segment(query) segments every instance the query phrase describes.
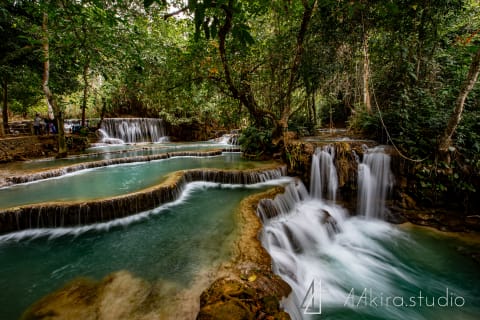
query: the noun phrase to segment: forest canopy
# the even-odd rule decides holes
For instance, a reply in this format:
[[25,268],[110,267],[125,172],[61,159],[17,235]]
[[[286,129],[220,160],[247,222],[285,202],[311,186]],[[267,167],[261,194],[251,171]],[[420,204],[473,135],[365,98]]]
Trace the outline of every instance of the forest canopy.
[[[290,1],[191,0],[187,1],[68,1],[24,1],[2,0],[0,4],[0,31],[2,35],[0,63],[3,126],[6,133],[11,118],[32,118],[35,113],[47,114],[47,100],[59,118],[86,118],[129,115],[160,117],[173,124],[208,123],[226,129],[252,127],[247,132],[254,136],[267,136],[266,142],[275,145],[287,130],[312,135],[321,127],[345,127],[397,147],[408,158],[433,160],[441,149],[476,171],[480,170],[480,88],[475,83],[475,59],[480,59],[480,4],[477,0],[327,1],[306,0]],[[457,108],[463,93],[465,93],[461,110]]]

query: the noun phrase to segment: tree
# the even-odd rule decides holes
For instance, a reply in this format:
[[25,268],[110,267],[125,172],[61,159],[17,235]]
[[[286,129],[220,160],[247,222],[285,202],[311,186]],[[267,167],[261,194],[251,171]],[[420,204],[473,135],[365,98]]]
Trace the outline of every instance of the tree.
[[[308,33],[308,28],[317,5],[317,1],[307,0],[289,3],[275,3],[272,7],[270,2],[264,1],[249,1],[222,0],[201,2],[189,1],[189,5],[181,10],[193,12],[196,31],[196,41],[200,40],[202,33],[206,39],[218,39],[218,55],[222,71],[215,75],[210,75],[208,80],[217,84],[222,91],[241,103],[248,111],[252,120],[257,127],[270,126],[274,128],[273,135],[280,143],[283,132],[288,126],[288,120],[295,111],[293,96],[298,87],[300,66]],[[284,42],[286,46],[283,52],[286,65],[282,65],[280,70],[273,70],[266,68],[269,59],[262,50],[257,50],[255,34],[262,38],[272,37],[260,43],[271,42],[274,38],[289,37],[293,34],[294,41]],[[279,33],[270,36],[263,25],[255,25],[256,19],[270,10],[281,10],[285,10],[282,16],[294,16],[290,21],[296,27],[285,29],[278,29]],[[257,90],[266,86],[257,84],[255,79],[261,78],[266,79],[265,74],[270,74],[273,81],[281,81],[270,87],[282,88],[280,94],[274,102],[264,99],[264,92]],[[276,77],[274,73],[286,71],[286,77]],[[288,52],[295,52],[291,56]]]
[[452,144],[452,136],[454,135],[455,131],[461,120],[464,109],[465,102],[468,95],[474,87],[479,75],[480,71],[480,47],[472,59],[467,76],[461,88],[457,98],[455,102],[454,110],[449,119],[447,125],[443,134],[440,138],[438,149],[441,154],[447,153]]
[[77,65],[81,75],[82,88],[81,109],[81,126],[86,126],[86,111],[92,88],[92,82],[96,79],[105,79],[111,77],[112,69],[120,69],[116,66],[120,60],[125,64],[135,56],[139,54],[132,49],[140,38],[136,36],[137,32],[130,25],[136,26],[136,20],[140,10],[136,9],[129,9],[129,3],[120,1],[111,5],[96,1],[84,1],[80,3],[73,3],[66,7],[62,8],[63,15],[57,27],[62,30],[63,37],[61,41],[69,44],[72,61]]
[[[0,44],[0,50],[2,54],[0,57],[0,79],[2,91],[2,113],[3,127],[5,132],[9,132],[9,120],[8,115],[10,98],[9,95],[9,89],[14,85],[18,85],[23,79],[18,75],[23,72],[34,71],[40,60],[34,51],[34,47],[28,40],[30,33],[30,29],[35,20],[25,7],[8,2],[2,2],[0,6],[0,30],[2,33],[2,41]],[[34,96],[38,94],[30,90],[25,90],[26,95]]]
[[58,105],[55,97],[52,93],[50,89],[49,83],[50,75],[50,51],[49,26],[48,12],[43,12],[42,29],[43,34],[42,39],[42,49],[44,54],[42,86],[48,105],[52,108],[56,119],[57,119],[57,139],[58,151],[57,156],[62,157],[66,156],[68,152],[65,138],[63,112]]

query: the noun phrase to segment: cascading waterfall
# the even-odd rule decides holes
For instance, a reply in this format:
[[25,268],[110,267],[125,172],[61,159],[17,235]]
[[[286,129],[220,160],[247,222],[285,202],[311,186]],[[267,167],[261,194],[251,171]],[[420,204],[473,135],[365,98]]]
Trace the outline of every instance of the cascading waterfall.
[[310,190],[312,197],[321,199],[326,195],[328,200],[335,200],[338,186],[338,181],[337,172],[334,163],[335,148],[331,145],[327,145],[322,148],[317,148],[312,158],[311,171],[311,179]]
[[100,128],[100,129],[97,130],[97,134],[101,142],[101,143],[110,144],[123,144],[125,143],[124,140],[117,138],[111,138],[107,132],[105,130]]
[[239,146],[239,142],[238,137],[239,139],[239,134],[237,133],[229,133],[227,134],[223,134],[222,136],[212,140],[220,144],[224,144],[232,146]]
[[152,142],[159,142],[164,141],[166,135],[163,120],[155,118],[107,118],[102,121],[102,125],[100,131],[103,136],[102,138],[102,142],[107,143],[116,143],[120,142],[127,143]]
[[[385,296],[405,296],[418,294],[418,287],[432,296],[445,295],[445,286],[449,286],[451,291],[455,285],[445,284],[442,278],[432,279],[425,286],[424,269],[412,264],[424,257],[421,253],[411,259],[405,256],[405,252],[412,254],[411,246],[421,246],[409,238],[407,234],[394,226],[375,218],[382,218],[388,188],[393,183],[389,167],[389,157],[382,148],[367,150],[359,169],[359,206],[359,211],[366,214],[350,217],[346,209],[331,201],[336,191],[336,174],[333,168],[333,146],[316,150],[312,160],[311,185],[310,195],[300,180],[287,186],[284,193],[272,199],[263,199],[256,210],[264,225],[261,237],[262,243],[272,257],[274,272],[281,276],[293,289],[291,296],[284,302],[284,306],[293,319],[324,319],[326,314],[335,319],[424,319],[434,317],[429,310],[395,307],[385,305]],[[376,306],[369,305],[369,299],[374,299]]]
[[385,205],[385,201],[388,191],[393,185],[393,175],[390,170],[390,156],[386,154],[383,147],[377,147],[372,149],[367,149],[363,157],[363,161],[358,164],[358,205],[357,214],[371,218],[384,219],[386,210]]

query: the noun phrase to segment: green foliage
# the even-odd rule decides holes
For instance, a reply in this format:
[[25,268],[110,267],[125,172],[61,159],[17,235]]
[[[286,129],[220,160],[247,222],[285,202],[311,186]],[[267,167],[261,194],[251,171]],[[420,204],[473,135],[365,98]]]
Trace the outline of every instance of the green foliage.
[[272,134],[271,130],[259,129],[255,127],[248,127],[242,131],[239,140],[242,150],[247,156],[252,157],[259,159],[266,156],[273,154],[274,150],[274,147],[272,143]]
[[[109,3],[95,1],[67,2],[61,5],[55,2],[26,2],[9,0],[0,4],[0,26],[5,36],[0,46],[6,54],[0,69],[0,76],[9,76],[10,106],[16,112],[24,113],[39,100],[41,66],[40,45],[42,12],[47,11],[50,18],[51,70],[51,87],[76,118],[83,99],[83,88],[87,85],[89,98],[85,101],[90,116],[131,114],[141,116],[160,116],[173,123],[199,122],[225,127],[240,127],[248,117],[254,123],[263,110],[270,112],[261,123],[272,127],[288,107],[289,127],[305,134],[313,133],[318,123],[341,122],[353,111],[350,126],[388,144],[386,134],[376,109],[370,114],[364,111],[361,100],[362,46],[368,37],[370,65],[370,91],[381,109],[385,124],[394,142],[407,154],[414,158],[422,158],[433,154],[437,138],[444,128],[471,58],[471,50],[479,45],[480,7],[474,0],[443,0],[418,4],[413,1],[394,2],[374,0],[360,1],[319,1],[305,34],[300,67],[293,73],[292,63],[298,48],[299,30],[306,2],[295,1],[285,2],[229,0],[188,2],[152,0],[137,2],[133,5],[124,1]],[[467,102],[466,112],[455,137],[455,145],[462,158],[476,164],[479,152],[478,103],[479,91],[477,87]],[[219,33],[226,20],[227,13],[232,15],[231,25],[226,36],[226,58],[232,82],[227,84],[223,60],[219,57]],[[185,16],[171,17],[170,11],[181,10]],[[245,110],[245,103],[251,103],[249,111]],[[237,94],[229,89],[237,87]],[[87,80],[83,79],[85,67]]]
[[308,114],[304,113],[297,112],[289,119],[288,126],[288,130],[291,131],[296,132],[300,137],[314,135],[315,133],[315,127],[316,127],[314,122]]
[[[352,125],[357,128],[378,140],[385,143],[389,143],[386,130],[388,131],[394,143],[404,152],[414,158],[420,159],[433,154],[437,141],[438,136],[442,133],[445,125],[447,112],[444,107],[438,106],[426,92],[417,89],[417,92],[401,97],[394,107],[384,110],[380,113],[376,109],[371,115],[365,111],[357,113],[352,120]],[[382,117],[386,131],[381,121],[380,116]],[[439,108],[445,110],[444,112],[439,112]]]
[[415,184],[411,186],[417,197],[423,204],[434,205],[440,204],[445,207],[468,208],[469,204],[469,200],[473,198],[477,192],[478,185],[475,185],[475,177],[459,167],[464,166],[456,159],[449,163],[442,161],[435,161],[429,160],[420,164],[415,167],[415,175],[416,177]]
[[79,134],[82,136],[87,136],[89,133],[89,128],[87,127],[81,127],[79,131]]

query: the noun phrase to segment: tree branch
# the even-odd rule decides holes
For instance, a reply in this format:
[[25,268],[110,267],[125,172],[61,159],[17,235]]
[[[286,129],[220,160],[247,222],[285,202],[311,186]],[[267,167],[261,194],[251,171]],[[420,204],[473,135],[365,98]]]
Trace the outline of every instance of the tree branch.
[[462,85],[460,92],[456,100],[454,110],[448,121],[447,126],[440,140],[439,147],[439,151],[442,153],[446,153],[451,145],[451,139],[461,119],[464,108],[465,101],[468,95],[473,88],[478,78],[480,71],[480,47],[476,53],[472,60],[467,77]]
[[184,7],[172,12],[168,13],[163,16],[163,19],[166,20],[174,16],[178,15],[187,11],[188,11],[189,8],[188,7]]

